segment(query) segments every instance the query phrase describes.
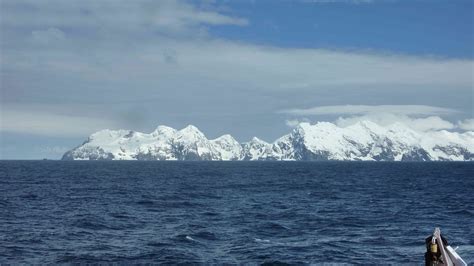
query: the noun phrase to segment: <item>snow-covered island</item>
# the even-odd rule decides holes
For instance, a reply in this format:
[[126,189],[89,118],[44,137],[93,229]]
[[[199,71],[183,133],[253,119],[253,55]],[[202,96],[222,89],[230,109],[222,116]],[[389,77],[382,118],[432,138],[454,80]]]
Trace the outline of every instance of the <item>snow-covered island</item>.
[[268,143],[255,137],[248,142],[240,143],[230,135],[226,135],[210,140],[197,128],[191,125],[179,130],[164,126],[159,126],[152,132],[148,134],[127,130],[102,130],[93,134],[81,145],[65,153],[62,159],[67,160],[327,160],[400,161],[474,161],[474,132],[470,131],[462,133],[443,130],[423,132],[415,131],[401,123],[397,123],[384,127],[369,121],[363,121],[347,127],[340,127],[330,122],[320,122],[313,125],[306,123],[301,123],[288,134],[283,136],[272,143]]

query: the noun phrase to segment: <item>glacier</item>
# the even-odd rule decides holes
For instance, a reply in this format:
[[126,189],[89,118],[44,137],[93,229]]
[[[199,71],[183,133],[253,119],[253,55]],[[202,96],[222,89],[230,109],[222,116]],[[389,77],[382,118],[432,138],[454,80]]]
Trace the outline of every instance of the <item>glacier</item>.
[[382,126],[370,121],[361,121],[346,127],[341,127],[329,122],[319,122],[315,124],[301,123],[293,129],[290,133],[279,138],[272,143],[266,142],[256,137],[247,142],[240,143],[230,135],[226,134],[215,139],[208,139],[197,127],[190,125],[180,130],[165,126],[158,126],[152,133],[144,133],[128,130],[102,130],[93,134],[81,145],[65,153],[61,159],[66,160],[217,160],[228,161],[243,160],[247,161],[262,160],[279,160],[302,161],[336,160],[351,161],[474,161],[474,131],[452,132],[446,130],[422,132],[416,131],[401,123],[397,123],[387,126]]

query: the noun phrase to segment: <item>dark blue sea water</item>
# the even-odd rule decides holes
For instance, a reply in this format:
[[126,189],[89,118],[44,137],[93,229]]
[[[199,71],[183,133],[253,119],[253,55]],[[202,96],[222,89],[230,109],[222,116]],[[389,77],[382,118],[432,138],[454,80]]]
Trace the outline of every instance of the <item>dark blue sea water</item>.
[[346,162],[73,162],[51,161],[0,161],[0,263],[81,263],[98,262],[141,263],[291,263],[307,263],[340,262],[360,264],[398,263],[423,263],[424,238],[431,234],[435,226],[439,226],[451,245],[459,247],[458,252],[467,261],[474,262],[474,163],[368,163]]

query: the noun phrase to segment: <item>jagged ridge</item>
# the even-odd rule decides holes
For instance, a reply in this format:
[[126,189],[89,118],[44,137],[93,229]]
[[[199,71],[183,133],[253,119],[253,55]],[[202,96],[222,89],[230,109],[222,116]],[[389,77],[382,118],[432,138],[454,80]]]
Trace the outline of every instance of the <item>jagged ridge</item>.
[[438,161],[442,160],[457,161],[474,161],[474,131],[461,133],[445,131],[417,132],[398,122],[385,128],[369,121],[363,121],[344,128],[339,127],[334,124],[326,122],[320,122],[313,125],[306,123],[301,123],[291,132],[272,143],[268,143],[255,137],[248,142],[240,144],[230,135],[224,135],[211,141],[197,128],[191,125],[179,130],[164,126],[160,126],[155,130],[148,134],[127,130],[104,130],[94,133],[81,145],[65,153],[62,159],[67,160],[359,160],[382,161]]

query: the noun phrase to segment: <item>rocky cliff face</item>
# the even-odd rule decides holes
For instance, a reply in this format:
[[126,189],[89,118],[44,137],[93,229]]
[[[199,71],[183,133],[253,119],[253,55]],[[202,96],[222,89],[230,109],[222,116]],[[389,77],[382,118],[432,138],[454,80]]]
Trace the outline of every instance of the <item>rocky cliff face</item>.
[[211,141],[197,128],[191,125],[179,130],[164,126],[160,126],[154,131],[148,134],[126,130],[104,130],[94,133],[81,145],[65,153],[62,160],[357,160],[380,161],[440,161],[444,160],[469,161],[474,160],[474,131],[461,133],[444,131],[424,132],[418,132],[411,129],[402,124],[394,124],[388,127],[383,127],[369,121],[365,121],[343,128],[327,122],[322,122],[312,125],[308,123],[303,123],[299,125],[291,132],[272,143],[268,143],[255,137],[248,142],[240,144],[231,135],[225,135]]

